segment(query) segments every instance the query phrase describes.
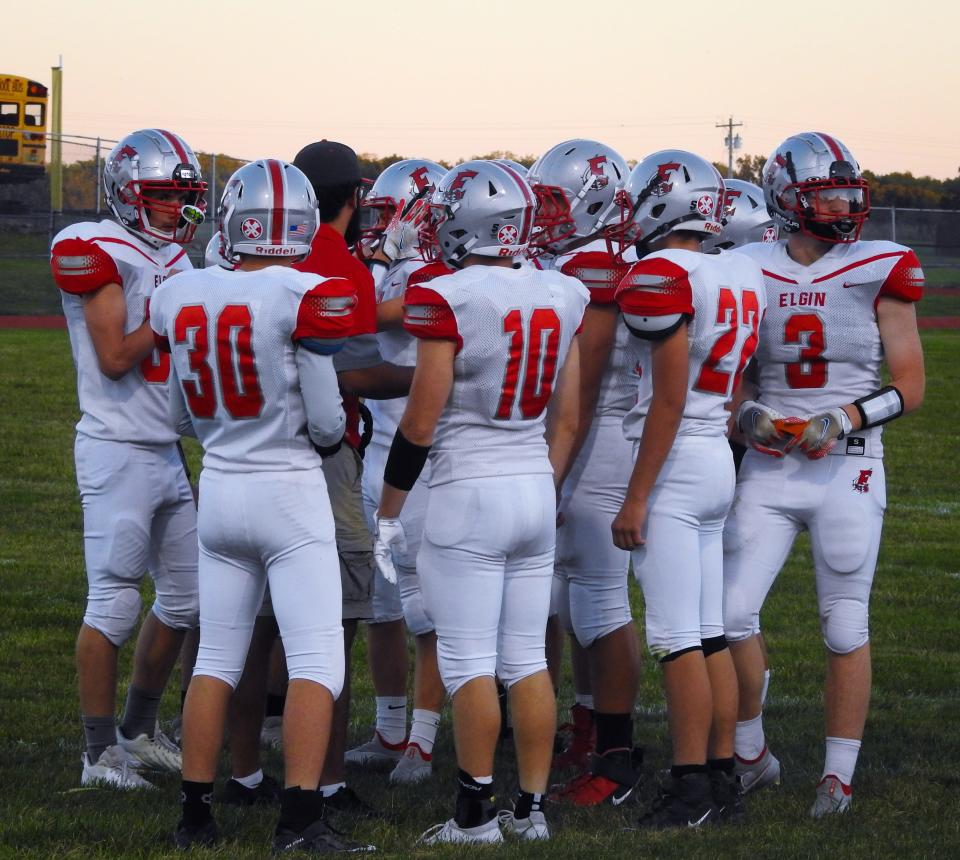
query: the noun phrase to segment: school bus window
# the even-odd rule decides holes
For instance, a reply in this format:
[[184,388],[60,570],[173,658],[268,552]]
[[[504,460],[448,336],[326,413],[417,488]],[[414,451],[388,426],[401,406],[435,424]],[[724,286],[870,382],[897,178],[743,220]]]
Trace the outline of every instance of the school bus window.
[[38,103],[27,103],[24,109],[25,115],[24,120],[24,125],[28,127],[43,127],[45,124],[45,105]]
[[19,105],[15,102],[0,102],[0,125],[7,126],[13,126],[15,127],[19,125]]

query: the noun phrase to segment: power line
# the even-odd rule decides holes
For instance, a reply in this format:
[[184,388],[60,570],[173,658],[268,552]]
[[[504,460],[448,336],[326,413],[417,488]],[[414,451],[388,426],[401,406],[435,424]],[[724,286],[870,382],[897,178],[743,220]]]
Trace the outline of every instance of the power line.
[[741,136],[738,134],[734,137],[733,128],[743,126],[742,122],[734,123],[731,115],[726,123],[716,123],[715,128],[725,128],[729,131],[724,141],[728,149],[728,178],[733,176],[733,153],[734,149],[740,149],[742,144]]

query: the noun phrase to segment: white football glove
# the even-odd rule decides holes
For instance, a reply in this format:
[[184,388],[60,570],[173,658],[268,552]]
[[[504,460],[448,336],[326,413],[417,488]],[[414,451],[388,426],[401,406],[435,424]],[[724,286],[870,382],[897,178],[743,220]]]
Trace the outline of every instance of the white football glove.
[[782,414],[756,401],[746,399],[740,406],[737,417],[737,424],[748,444],[758,452],[779,458],[784,456],[784,452],[772,446],[776,442],[782,438],[773,421],[785,418]]
[[828,455],[839,440],[852,431],[852,422],[843,409],[835,408],[813,416],[808,421],[802,433],[787,444],[787,451],[795,446],[804,452],[809,459],[816,460]]
[[390,518],[380,517],[378,513],[375,518],[376,532],[373,549],[374,558],[378,571],[389,584],[397,584],[397,573],[394,561],[394,551],[404,554],[407,550],[407,545],[404,530],[399,518]]
[[382,252],[393,262],[417,257],[419,253],[418,241],[419,237],[419,226],[408,220],[399,220],[387,227],[383,235]]

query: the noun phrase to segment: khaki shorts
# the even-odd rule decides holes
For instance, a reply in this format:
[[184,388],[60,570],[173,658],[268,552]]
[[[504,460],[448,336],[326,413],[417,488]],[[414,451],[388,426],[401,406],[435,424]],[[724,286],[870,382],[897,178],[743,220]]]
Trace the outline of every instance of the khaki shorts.
[[369,620],[372,616],[373,581],[375,571],[372,552],[373,540],[364,515],[361,486],[363,464],[359,454],[345,442],[334,456],[324,458],[322,466],[329,493],[335,523],[336,541],[340,565],[343,601],[343,620]]

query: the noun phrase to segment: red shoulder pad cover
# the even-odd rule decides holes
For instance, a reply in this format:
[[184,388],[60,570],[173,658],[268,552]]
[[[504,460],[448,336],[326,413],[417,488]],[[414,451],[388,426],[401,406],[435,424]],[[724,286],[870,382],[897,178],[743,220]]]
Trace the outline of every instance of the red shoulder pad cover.
[[62,239],[53,246],[51,257],[51,268],[55,282],[60,289],[67,293],[79,295],[92,292],[108,284],[115,283],[122,286],[122,279],[115,261],[110,255],[95,243],[78,238]]
[[630,268],[630,264],[616,261],[612,255],[604,251],[586,251],[574,255],[562,265],[561,272],[577,279],[588,289],[593,304],[614,304],[617,287]]
[[921,299],[925,280],[923,271],[919,260],[913,250],[908,250],[896,263],[888,275],[880,289],[878,297],[891,297],[907,302],[916,302]]
[[354,333],[355,325],[354,313],[357,303],[357,295],[353,283],[343,278],[333,278],[322,281],[302,296],[298,310],[296,326],[292,336],[294,341],[304,338],[311,338],[323,340],[342,340]]
[[450,340],[456,343],[458,353],[462,347],[463,341],[458,329],[455,315],[446,300],[434,290],[421,286],[407,287],[404,298],[404,327],[407,332],[416,338]]
[[616,300],[624,313],[646,316],[658,316],[678,313],[692,315],[694,311],[692,291],[687,271],[671,261],[661,258],[639,260],[630,268],[617,289]]
[[452,274],[452,270],[440,261],[434,261],[426,264],[415,271],[408,277],[407,288],[427,283],[435,278],[450,274]]

